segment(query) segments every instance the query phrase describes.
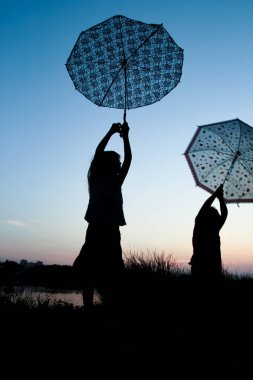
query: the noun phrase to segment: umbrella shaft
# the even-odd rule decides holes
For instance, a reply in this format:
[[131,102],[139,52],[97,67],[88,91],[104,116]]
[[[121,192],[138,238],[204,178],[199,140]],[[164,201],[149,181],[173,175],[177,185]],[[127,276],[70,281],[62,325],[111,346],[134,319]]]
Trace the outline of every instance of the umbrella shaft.
[[[127,90],[126,77],[127,79],[126,72],[126,66],[124,66],[125,83],[125,97],[124,108],[123,123],[126,123],[126,104],[127,94]],[[119,135],[122,137],[122,134]]]

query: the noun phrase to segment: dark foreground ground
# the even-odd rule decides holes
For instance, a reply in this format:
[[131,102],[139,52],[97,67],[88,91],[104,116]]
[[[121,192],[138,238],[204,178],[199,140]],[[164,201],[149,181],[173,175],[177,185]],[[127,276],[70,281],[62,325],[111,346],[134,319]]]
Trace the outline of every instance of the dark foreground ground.
[[117,379],[130,378],[179,379],[189,377],[204,379],[217,377],[225,379],[235,378],[242,379],[250,378],[252,370],[253,315],[252,310],[253,280],[227,281],[217,287],[200,285],[196,286],[187,278],[183,280],[174,280],[165,286],[147,286],[129,291],[123,302],[114,308],[107,308],[98,305],[90,311],[65,305],[29,307],[22,304],[12,304],[4,300],[0,303],[1,321],[1,368],[7,379],[17,371],[19,377],[64,377],[91,379],[112,377]]

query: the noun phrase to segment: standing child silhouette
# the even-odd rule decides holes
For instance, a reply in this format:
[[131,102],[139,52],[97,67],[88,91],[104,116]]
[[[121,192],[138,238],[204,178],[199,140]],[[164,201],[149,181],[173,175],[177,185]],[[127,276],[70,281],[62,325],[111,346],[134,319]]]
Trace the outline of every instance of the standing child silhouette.
[[[123,209],[123,201],[121,189],[131,163],[132,157],[131,149],[128,135],[130,130],[126,122],[122,125],[119,123],[112,124],[111,128],[97,146],[94,157],[88,171],[89,201],[85,217],[85,219],[88,223],[86,234],[85,242],[80,252],[73,265],[80,276],[83,289],[83,302],[85,307],[91,307],[93,303],[94,290],[96,289],[100,294],[104,303],[114,303],[119,296],[124,268],[124,264],[122,256],[120,226],[126,225]],[[113,151],[104,151],[111,137],[118,132],[123,139],[124,149],[124,158],[122,166],[119,154]]]
[[[217,279],[222,277],[222,266],[219,231],[220,231],[226,220],[228,212],[223,196],[223,185],[220,185],[212,195],[205,201],[195,219],[195,223],[192,240],[193,252],[190,263],[191,267],[191,274],[194,278],[211,279]],[[216,197],[219,201],[220,205],[220,214],[217,209],[211,206]]]

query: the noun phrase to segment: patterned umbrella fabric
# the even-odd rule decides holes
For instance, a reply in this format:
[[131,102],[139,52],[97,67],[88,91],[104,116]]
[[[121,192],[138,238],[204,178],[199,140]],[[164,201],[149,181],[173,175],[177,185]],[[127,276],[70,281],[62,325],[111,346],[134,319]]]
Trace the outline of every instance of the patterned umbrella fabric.
[[224,194],[225,201],[230,203],[249,202],[253,202],[253,128],[239,119],[232,120],[199,126],[189,145],[184,153],[188,162],[196,183],[199,186],[211,193],[221,184],[223,184]]
[[179,47],[161,24],[149,24],[130,19],[124,16],[117,15],[80,33],[67,61],[66,68],[77,90],[95,104],[99,106],[124,109],[124,121],[126,117],[126,109],[130,109],[149,105],[160,100],[177,86],[182,75],[183,55],[183,49]]

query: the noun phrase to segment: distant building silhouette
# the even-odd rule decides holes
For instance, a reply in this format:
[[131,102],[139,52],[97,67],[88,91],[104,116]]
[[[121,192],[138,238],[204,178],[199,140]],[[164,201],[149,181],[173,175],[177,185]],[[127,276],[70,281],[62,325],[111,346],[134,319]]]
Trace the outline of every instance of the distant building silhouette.
[[43,264],[43,262],[42,261],[32,262],[28,262],[27,260],[23,259],[21,260],[20,261],[20,265],[26,268],[31,267],[38,266],[42,266]]

